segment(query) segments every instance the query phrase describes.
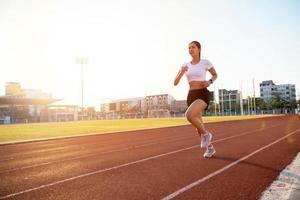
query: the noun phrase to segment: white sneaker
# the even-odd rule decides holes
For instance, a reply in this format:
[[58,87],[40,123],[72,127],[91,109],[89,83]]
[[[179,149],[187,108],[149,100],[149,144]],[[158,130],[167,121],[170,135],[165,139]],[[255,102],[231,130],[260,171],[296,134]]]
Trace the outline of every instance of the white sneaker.
[[212,134],[208,132],[209,133],[203,134],[201,136],[201,146],[200,144],[201,148],[206,147],[208,147],[211,142],[212,136]]
[[216,152],[216,151],[211,143],[207,148],[207,149],[203,156],[206,158],[211,158]]

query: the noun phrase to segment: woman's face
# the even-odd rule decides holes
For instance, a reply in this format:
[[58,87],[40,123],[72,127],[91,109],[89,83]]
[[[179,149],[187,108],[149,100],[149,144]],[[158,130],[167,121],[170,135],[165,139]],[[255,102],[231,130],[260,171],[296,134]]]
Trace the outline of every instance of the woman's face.
[[190,43],[189,46],[189,54],[193,57],[198,56],[200,51],[201,51],[196,45],[195,43]]

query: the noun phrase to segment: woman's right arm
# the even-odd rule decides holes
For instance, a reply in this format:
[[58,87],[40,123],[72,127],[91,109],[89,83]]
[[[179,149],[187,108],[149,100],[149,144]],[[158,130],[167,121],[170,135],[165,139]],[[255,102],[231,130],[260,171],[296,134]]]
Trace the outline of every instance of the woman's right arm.
[[180,80],[184,74],[187,70],[188,68],[186,66],[182,67],[182,68],[178,73],[174,81],[174,86],[179,85],[177,84],[181,81]]

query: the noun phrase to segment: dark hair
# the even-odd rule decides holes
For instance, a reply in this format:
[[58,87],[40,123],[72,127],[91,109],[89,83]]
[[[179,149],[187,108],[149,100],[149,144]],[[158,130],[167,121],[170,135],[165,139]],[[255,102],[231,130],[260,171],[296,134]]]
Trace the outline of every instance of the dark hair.
[[[190,43],[190,44],[194,43],[198,48],[199,49],[201,50],[201,44],[197,41],[193,41],[191,42]],[[199,53],[199,59],[200,57],[200,51]]]
[[194,43],[200,50],[201,48],[201,44],[197,41],[194,41],[190,42],[190,44]]

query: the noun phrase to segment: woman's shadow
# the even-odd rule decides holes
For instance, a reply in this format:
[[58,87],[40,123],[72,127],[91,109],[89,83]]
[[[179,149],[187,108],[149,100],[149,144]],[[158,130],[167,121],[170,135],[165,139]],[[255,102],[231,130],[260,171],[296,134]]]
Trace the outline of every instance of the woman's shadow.
[[[254,163],[247,161],[246,162],[245,160],[240,162],[241,164],[245,164],[253,166],[264,169],[276,172],[278,173],[282,171],[279,170],[271,167],[266,166],[256,163]],[[217,159],[227,161],[234,162],[240,159],[238,158],[234,158],[230,157],[220,156],[215,155],[210,159]]]

